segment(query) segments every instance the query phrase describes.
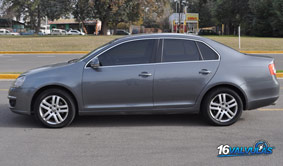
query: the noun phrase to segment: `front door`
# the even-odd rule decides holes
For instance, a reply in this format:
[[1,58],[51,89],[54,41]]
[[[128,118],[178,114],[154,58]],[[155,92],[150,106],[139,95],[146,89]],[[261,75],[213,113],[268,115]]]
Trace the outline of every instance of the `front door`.
[[86,67],[83,74],[83,96],[85,111],[94,111],[98,112],[107,110],[110,111],[124,111],[131,110],[147,109],[151,109],[153,106],[153,97],[152,92],[155,67],[154,63],[155,47],[156,40],[149,39],[147,40],[141,40],[124,43],[114,47],[100,55],[98,57],[101,66],[97,69],[93,69],[89,67]]

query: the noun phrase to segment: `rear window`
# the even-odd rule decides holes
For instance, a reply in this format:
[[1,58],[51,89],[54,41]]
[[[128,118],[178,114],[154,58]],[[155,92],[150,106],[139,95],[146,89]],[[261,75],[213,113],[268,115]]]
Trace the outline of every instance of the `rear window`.
[[201,53],[204,60],[216,60],[218,59],[218,55],[213,50],[203,43],[199,42],[197,42],[199,48]]

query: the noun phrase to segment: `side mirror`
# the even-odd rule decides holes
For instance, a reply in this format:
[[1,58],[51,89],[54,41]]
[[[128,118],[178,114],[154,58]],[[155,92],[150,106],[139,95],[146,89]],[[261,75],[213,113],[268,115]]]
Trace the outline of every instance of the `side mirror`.
[[99,59],[96,57],[95,58],[91,60],[90,64],[89,64],[91,68],[96,69],[98,69],[100,65]]

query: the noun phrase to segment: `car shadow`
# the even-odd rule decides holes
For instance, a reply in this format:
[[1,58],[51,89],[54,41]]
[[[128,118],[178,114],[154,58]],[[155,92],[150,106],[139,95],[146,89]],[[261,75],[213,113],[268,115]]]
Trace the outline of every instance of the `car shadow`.
[[[75,118],[70,127],[117,127],[122,126],[126,127],[137,126],[209,126],[203,119],[202,117],[196,114],[181,114],[175,115],[172,114],[168,115],[122,115],[88,116],[79,116]],[[43,128],[38,121],[32,116],[19,115],[11,112],[9,109],[7,104],[3,105],[0,105],[0,127],[23,128]]]
[[74,121],[70,126],[73,127],[125,127],[146,126],[205,126],[209,126],[199,115],[193,114],[181,114],[175,115],[169,114],[171,115],[128,115],[94,116],[83,116],[77,117]]

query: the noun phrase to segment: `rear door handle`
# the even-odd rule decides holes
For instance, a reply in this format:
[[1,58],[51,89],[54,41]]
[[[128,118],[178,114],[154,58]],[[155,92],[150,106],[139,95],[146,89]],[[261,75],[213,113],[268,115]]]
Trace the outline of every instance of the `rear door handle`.
[[138,75],[141,77],[148,77],[152,76],[152,74],[147,72],[143,72]]
[[212,72],[206,69],[201,69],[203,70],[199,71],[199,74],[206,75],[210,74]]

